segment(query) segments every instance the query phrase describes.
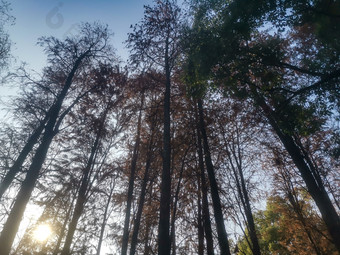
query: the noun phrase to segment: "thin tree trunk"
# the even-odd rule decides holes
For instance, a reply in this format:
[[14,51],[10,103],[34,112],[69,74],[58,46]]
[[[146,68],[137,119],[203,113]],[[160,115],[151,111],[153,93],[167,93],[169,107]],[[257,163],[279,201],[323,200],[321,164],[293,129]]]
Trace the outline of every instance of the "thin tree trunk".
[[202,201],[201,190],[202,190],[201,185],[200,175],[198,171],[197,176],[197,182],[198,186],[197,195],[197,205],[198,213],[197,217],[198,233],[198,255],[204,255],[204,231],[202,219],[202,208],[201,199]]
[[176,253],[175,231],[175,225],[177,209],[177,205],[179,198],[180,186],[182,181],[184,168],[185,160],[187,154],[190,148],[191,147],[188,147],[184,154],[183,159],[182,157],[182,162],[179,179],[177,184],[176,191],[174,199],[173,212],[171,220],[171,228],[170,235],[172,246],[172,255],[175,255]]
[[148,147],[148,152],[146,162],[145,170],[141,190],[138,207],[136,217],[134,220],[134,227],[132,236],[131,240],[130,255],[134,255],[136,251],[137,242],[138,236],[141,220],[141,216],[142,216],[145,199],[147,184],[149,180],[149,172],[152,160],[153,154],[153,140],[154,132],[155,120],[152,121],[151,131],[151,135]]
[[72,210],[74,202],[76,198],[76,196],[74,196],[70,205],[66,213],[66,214],[63,225],[61,229],[60,233],[58,237],[57,243],[54,250],[53,255],[57,255],[60,251],[60,247],[62,239],[64,238],[64,234],[66,229],[67,223],[68,222],[71,215]]
[[70,249],[78,221],[83,212],[84,207],[86,202],[86,194],[88,190],[91,171],[95,162],[96,154],[99,146],[103,128],[108,111],[109,107],[107,107],[105,111],[98,131],[96,137],[95,141],[91,149],[91,152],[88,161],[84,170],[82,179],[80,187],[78,192],[78,196],[72,218],[68,228],[68,231],[64,245],[61,255],[70,255]]
[[[223,134],[223,138],[225,145],[227,154],[236,182],[237,189],[247,221],[247,227],[251,242],[250,246],[251,250],[254,255],[260,255],[261,253],[259,244],[256,232],[256,228],[251,208],[249,197],[244,178],[241,159],[242,157],[240,150],[240,143],[238,129],[236,136],[237,141],[236,142],[237,149],[232,150],[232,153],[229,149],[229,144],[225,137],[225,129],[221,126]],[[233,159],[233,157],[236,163],[236,167]],[[231,141],[234,142],[236,141]]]
[[136,169],[139,151],[141,127],[141,123],[142,111],[144,99],[144,95],[142,95],[142,97],[139,114],[137,128],[136,140],[135,143],[132,158],[130,172],[130,176],[128,189],[127,196],[127,204],[126,208],[124,225],[122,241],[122,246],[121,255],[125,255],[127,254],[129,235],[129,228],[131,209],[132,202],[133,196],[134,185]]
[[291,136],[283,132],[277,123],[275,114],[271,108],[267,105],[264,99],[260,96],[256,90],[256,88],[251,88],[257,102],[262,109],[270,124],[281,141],[287,151],[291,157],[295,165],[299,171],[305,183],[309,193],[311,195],[320,211],[322,217],[327,227],[329,233],[338,251],[340,252],[340,219],[328,195],[322,182],[318,181],[318,177],[313,175],[316,171],[311,164],[308,164],[307,160],[304,156],[302,151]]
[[165,67],[166,81],[165,85],[164,106],[164,123],[163,146],[163,165],[161,181],[161,190],[160,211],[160,215],[158,231],[158,255],[170,255],[171,249],[171,242],[169,233],[170,225],[170,215],[171,193],[171,146],[170,141],[171,137],[170,130],[170,89],[171,83],[170,79],[169,50],[169,37],[166,38],[165,53]]
[[201,99],[198,99],[198,106],[200,121],[200,129],[203,140],[203,145],[207,170],[210,184],[212,198],[217,231],[220,250],[221,254],[226,255],[231,255],[228,241],[228,237],[226,232],[224,223],[221,203],[220,198],[218,192],[218,186],[216,180],[215,174],[214,167],[212,163],[210,152],[205,126],[203,108]]
[[43,164],[46,157],[47,152],[51,142],[54,135],[53,129],[54,123],[50,123],[49,128],[45,130],[45,133],[42,141],[36,152],[31,165],[28,171],[25,179],[22,184],[16,200],[13,207],[3,228],[0,238],[0,255],[8,255],[19,227],[20,223],[26,207],[39,175],[40,170]]
[[197,103],[195,101],[195,115],[197,126],[197,145],[199,160],[200,176],[202,193],[203,225],[205,233],[205,236],[207,248],[207,254],[210,255],[214,255],[214,246],[213,242],[212,229],[211,225],[209,207],[208,198],[208,194],[206,182],[205,170],[203,153],[202,142],[201,132],[200,128],[200,124],[197,107]]
[[[150,237],[151,223],[149,218],[146,218],[146,228],[145,232],[144,249],[144,255],[149,255],[151,250],[151,248],[149,244]],[[151,206],[152,202],[153,195],[152,184],[153,178],[151,178],[150,189],[150,194],[148,202],[148,205]]]
[[18,157],[6,174],[0,185],[0,202],[3,195],[6,191],[14,179],[16,175],[20,172],[22,166],[27,157],[27,156],[32,150],[34,145],[37,143],[38,139],[42,133],[43,130],[48,119],[47,115],[40,123],[39,125],[34,131],[31,135],[22,149]]
[[104,213],[103,217],[103,221],[101,225],[100,235],[99,238],[97,246],[97,251],[96,255],[100,255],[101,248],[104,235],[104,233],[108,217],[108,212],[109,206],[111,202],[111,199],[113,194],[114,188],[114,183],[112,188],[111,186],[111,188],[110,193],[106,204]]

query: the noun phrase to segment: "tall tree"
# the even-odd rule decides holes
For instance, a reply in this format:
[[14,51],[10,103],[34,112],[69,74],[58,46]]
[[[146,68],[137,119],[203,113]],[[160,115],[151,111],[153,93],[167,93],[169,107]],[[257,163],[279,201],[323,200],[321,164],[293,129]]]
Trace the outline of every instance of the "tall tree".
[[199,176],[201,184],[202,196],[202,213],[203,223],[206,241],[207,249],[207,254],[210,255],[214,255],[214,248],[213,237],[210,218],[210,214],[208,200],[207,184],[205,170],[203,150],[202,141],[201,128],[197,106],[196,102],[195,105],[195,114],[196,126],[197,146],[199,166]]
[[[59,84],[61,88],[55,101],[51,108],[47,112],[49,116],[44,131],[41,142],[36,151],[26,175],[25,179],[16,198],[15,202],[6,222],[0,236],[1,255],[9,253],[15,236],[17,232],[24,212],[39,175],[40,170],[43,164],[53,138],[58,131],[63,119],[70,109],[61,113],[63,103],[73,83],[74,77],[86,66],[96,61],[98,57],[106,54],[105,58],[110,56],[111,49],[108,44],[109,34],[107,28],[100,25],[91,25],[85,23],[81,28],[80,38],[68,38],[63,42],[55,38],[43,38],[40,43],[46,46],[46,52],[48,53],[51,66],[47,71],[57,71],[64,75],[60,76]],[[80,99],[77,99],[73,102],[75,103]]]
[[151,111],[149,118],[150,126],[150,131],[149,137],[147,141],[147,145],[145,163],[145,169],[142,184],[141,190],[138,203],[138,207],[135,219],[134,218],[133,231],[131,239],[130,255],[134,255],[136,251],[136,247],[138,242],[138,237],[141,221],[145,200],[146,198],[147,186],[150,181],[151,164],[154,157],[154,148],[155,146],[154,141],[155,131],[157,123],[157,115],[155,112]]
[[[263,114],[294,162],[305,182],[307,188],[316,203],[332,237],[339,250],[340,228],[340,219],[328,194],[323,181],[320,177],[320,169],[312,162],[303,145],[300,141],[301,137],[311,136],[322,127],[324,119],[333,119],[332,111],[323,110],[332,107],[335,113],[339,100],[337,91],[340,77],[339,67],[338,40],[327,36],[324,31],[332,32],[339,38],[337,25],[331,25],[331,21],[338,24],[339,14],[338,4],[331,2],[324,4],[318,1],[313,2],[303,1],[297,4],[290,1],[284,1],[283,5],[263,3],[259,4],[255,1],[240,1],[228,3],[221,1],[210,3],[203,1],[196,5],[197,9],[193,32],[193,37],[197,39],[190,41],[192,55],[189,62],[194,62],[197,69],[195,73],[198,82],[208,79],[212,85],[211,79],[224,88],[226,95],[236,96],[241,99],[250,98]],[[264,22],[272,23],[274,35],[262,30]],[[250,7],[246,10],[243,8],[244,3]],[[325,28],[322,33],[320,27]],[[282,33],[286,28],[290,30]]]
[[[244,108],[243,111],[239,102],[231,100],[231,102],[226,105],[220,104],[222,105],[221,114],[216,115],[218,124],[222,139],[223,146],[225,147],[228,165],[231,171],[233,178],[232,178],[235,182],[238,197],[243,208],[242,209],[246,217],[246,227],[250,240],[250,247],[254,255],[261,254],[258,238],[257,237],[256,228],[253,216],[250,198],[250,193],[247,187],[247,180],[244,173],[247,163],[245,157],[251,158],[251,153],[255,154],[255,150],[253,147],[251,151],[246,151],[247,146],[250,148],[254,146],[252,139],[255,132],[255,129],[251,127],[251,123],[256,121],[251,120],[251,106],[245,107],[250,113],[245,113]],[[224,106],[230,109],[229,113],[224,113]],[[245,102],[241,105],[247,106]]]
[[130,219],[131,207],[133,198],[133,194],[135,178],[136,173],[137,169],[137,162],[140,148],[142,117],[142,110],[144,106],[144,94],[145,93],[141,92],[141,100],[138,117],[136,134],[135,143],[133,149],[131,161],[129,181],[128,188],[127,197],[127,201],[125,217],[123,234],[122,241],[122,246],[121,255],[125,255],[127,254],[129,235],[129,229]]
[[229,255],[231,254],[224,222],[222,209],[221,202],[219,194],[219,190],[216,179],[215,172],[211,157],[206,128],[204,117],[202,99],[198,99],[197,103],[198,109],[199,123],[200,131],[202,136],[205,159],[206,166],[210,184],[210,190],[212,198],[214,210],[214,214],[215,218],[219,244],[221,254],[225,254]]
[[158,240],[158,254],[170,255],[171,243],[169,232],[170,228],[171,181],[171,177],[170,170],[171,166],[170,125],[170,106],[171,74],[175,64],[175,61],[179,53],[180,17],[180,10],[175,0],[157,0],[154,7],[145,6],[145,14],[141,23],[134,26],[134,31],[130,34],[127,42],[128,46],[131,50],[131,59],[133,64],[141,63],[147,66],[150,65],[162,70],[165,77],[164,83],[165,87],[164,98],[164,113],[163,148],[163,165],[161,191],[160,214]]

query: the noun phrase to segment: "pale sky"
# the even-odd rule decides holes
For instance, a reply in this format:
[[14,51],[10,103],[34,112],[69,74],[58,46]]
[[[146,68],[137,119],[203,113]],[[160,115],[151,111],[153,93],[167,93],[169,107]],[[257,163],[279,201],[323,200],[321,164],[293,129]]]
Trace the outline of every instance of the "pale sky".
[[10,32],[10,38],[15,44],[13,48],[13,54],[19,63],[22,61],[27,62],[31,68],[39,71],[44,64],[45,58],[41,48],[35,44],[40,36],[54,36],[62,38],[73,30],[76,25],[82,22],[89,21],[87,22],[98,21],[108,24],[114,35],[112,42],[118,53],[125,61],[129,53],[124,48],[123,42],[127,39],[127,34],[130,30],[130,25],[138,22],[143,16],[143,4],[153,5],[153,0],[60,0],[9,0],[12,7],[12,13],[16,20],[15,25],[9,28]]

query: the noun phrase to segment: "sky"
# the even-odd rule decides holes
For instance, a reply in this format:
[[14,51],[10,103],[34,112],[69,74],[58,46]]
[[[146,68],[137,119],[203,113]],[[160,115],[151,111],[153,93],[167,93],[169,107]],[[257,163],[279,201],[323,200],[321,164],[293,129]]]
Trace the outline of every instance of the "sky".
[[43,53],[42,48],[36,45],[37,39],[42,36],[55,36],[61,39],[70,34],[75,33],[75,27],[82,22],[88,22],[99,21],[108,25],[114,35],[112,42],[117,51],[118,55],[124,60],[128,58],[128,53],[124,46],[123,42],[127,39],[127,34],[130,30],[130,25],[137,23],[143,16],[143,5],[152,5],[153,0],[99,0],[95,1],[87,0],[11,0],[12,14],[16,19],[15,25],[9,28],[10,38],[14,44],[12,53],[17,58],[17,63],[26,62],[30,68],[38,71],[44,66],[46,58]]

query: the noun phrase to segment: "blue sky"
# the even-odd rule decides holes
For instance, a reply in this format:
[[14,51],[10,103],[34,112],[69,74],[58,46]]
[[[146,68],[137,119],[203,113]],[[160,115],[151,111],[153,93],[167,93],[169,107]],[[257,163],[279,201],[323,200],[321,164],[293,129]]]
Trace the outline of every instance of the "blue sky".
[[114,34],[112,41],[113,45],[117,49],[117,53],[123,60],[127,60],[128,52],[124,47],[123,43],[127,38],[127,34],[130,30],[130,25],[138,22],[143,16],[143,5],[152,5],[154,0],[99,0],[95,1],[85,0],[14,0],[10,1],[12,9],[12,14],[16,19],[15,25],[9,28],[10,36],[11,40],[15,43],[12,54],[17,58],[17,65],[22,61],[27,63],[31,69],[38,71],[44,66],[46,59],[40,47],[36,45],[37,39],[41,36],[55,36],[62,39],[67,33],[71,33],[75,26],[81,22],[88,21],[100,21],[109,25],[109,27]]

